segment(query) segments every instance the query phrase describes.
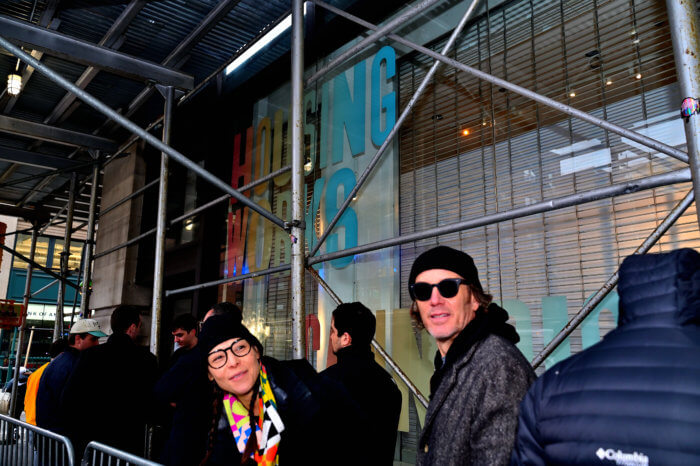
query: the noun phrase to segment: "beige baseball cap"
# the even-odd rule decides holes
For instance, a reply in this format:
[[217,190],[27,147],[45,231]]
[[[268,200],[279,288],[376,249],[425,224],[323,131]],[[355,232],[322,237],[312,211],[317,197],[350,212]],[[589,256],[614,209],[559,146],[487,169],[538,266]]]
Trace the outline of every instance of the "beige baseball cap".
[[70,334],[88,333],[97,337],[103,337],[108,336],[103,332],[102,332],[99,324],[96,320],[92,319],[80,319],[72,326],[70,330]]

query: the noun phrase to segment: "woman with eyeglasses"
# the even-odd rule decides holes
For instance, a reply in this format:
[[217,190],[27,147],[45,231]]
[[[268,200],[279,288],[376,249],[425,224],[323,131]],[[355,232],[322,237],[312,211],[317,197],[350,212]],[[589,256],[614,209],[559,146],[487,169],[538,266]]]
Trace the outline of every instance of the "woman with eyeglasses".
[[337,430],[328,429],[335,416],[350,410],[343,389],[318,375],[306,360],[280,361],[264,356],[262,344],[240,322],[227,315],[212,316],[204,322],[198,343],[206,360],[214,394],[212,423],[206,455],[201,465],[261,465],[330,464],[327,454],[335,449],[334,442],[343,440],[341,436],[336,439]]

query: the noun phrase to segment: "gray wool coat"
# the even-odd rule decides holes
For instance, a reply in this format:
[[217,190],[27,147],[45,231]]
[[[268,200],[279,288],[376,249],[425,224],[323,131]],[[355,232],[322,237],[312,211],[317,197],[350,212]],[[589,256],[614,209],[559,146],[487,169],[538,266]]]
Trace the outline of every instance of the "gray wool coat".
[[491,334],[476,343],[459,359],[445,373],[429,404],[423,429],[420,437],[417,455],[417,465],[503,465],[508,464],[515,439],[519,405],[536,376],[530,364],[513,344],[500,336]]

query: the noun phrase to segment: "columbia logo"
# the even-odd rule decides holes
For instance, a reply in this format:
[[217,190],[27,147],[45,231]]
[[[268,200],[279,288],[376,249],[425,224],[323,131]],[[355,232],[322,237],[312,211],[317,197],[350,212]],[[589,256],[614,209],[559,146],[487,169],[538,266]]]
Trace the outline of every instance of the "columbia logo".
[[649,462],[649,458],[642,453],[635,452],[631,453],[625,453],[620,450],[604,449],[601,447],[596,452],[596,456],[602,461],[604,460],[613,461],[620,466],[648,466]]

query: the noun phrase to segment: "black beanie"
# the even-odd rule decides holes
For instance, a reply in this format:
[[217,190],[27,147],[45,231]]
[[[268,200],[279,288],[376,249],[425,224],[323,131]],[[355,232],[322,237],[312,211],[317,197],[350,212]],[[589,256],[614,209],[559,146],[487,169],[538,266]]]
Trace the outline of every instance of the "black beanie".
[[221,343],[234,338],[243,338],[253,346],[257,348],[262,357],[263,348],[258,339],[241,323],[240,318],[237,318],[231,314],[223,314],[209,317],[204,323],[198,339],[198,344],[204,357],[206,357],[213,348]]
[[445,246],[437,246],[419,255],[412,265],[408,283],[410,294],[410,286],[415,283],[416,277],[421,273],[427,270],[436,269],[443,269],[451,271],[459,275],[471,285],[483,292],[483,289],[479,281],[477,269],[472,258],[467,254],[461,251]]

